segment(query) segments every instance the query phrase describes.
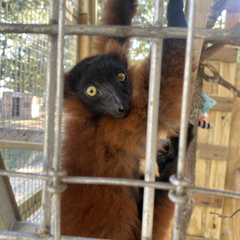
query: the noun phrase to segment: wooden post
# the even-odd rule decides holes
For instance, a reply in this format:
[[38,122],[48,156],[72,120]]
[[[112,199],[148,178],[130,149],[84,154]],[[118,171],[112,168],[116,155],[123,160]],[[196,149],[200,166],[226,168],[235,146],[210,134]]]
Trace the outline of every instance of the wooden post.
[[[89,9],[89,20],[91,25],[97,25],[97,12],[98,0],[90,0]],[[94,39],[94,36],[89,36],[89,53],[92,54],[92,51],[91,46]]]
[[[80,24],[87,24],[96,25],[97,23],[97,0],[81,0],[80,9],[79,25]],[[93,40],[94,37],[93,36],[89,36],[81,35],[83,36],[79,36],[79,48],[78,61],[80,61],[91,54],[91,44]]]
[[[191,185],[195,185],[195,174],[196,152],[196,138],[197,134],[198,112],[197,114],[199,106],[202,86],[201,85],[201,79],[197,78],[197,70],[192,74],[192,78],[197,79],[195,86],[194,93],[192,97],[192,108],[190,120],[194,123],[195,127],[194,130],[195,138],[190,145],[188,151],[186,158],[186,162],[185,175],[186,178],[190,179]],[[181,221],[182,221],[180,235],[180,240],[185,240],[187,235],[187,231],[189,223],[193,209],[194,203],[194,194],[188,194],[189,199],[187,203],[185,204],[183,209]],[[211,0],[206,0],[204,1],[198,1],[197,9],[196,22],[195,27],[200,28],[205,28],[207,23],[209,9],[210,9]],[[199,63],[203,42],[203,40],[196,39],[194,42],[194,51],[193,55],[195,63]],[[188,11],[188,1],[186,1],[186,14]]]
[[[89,56],[89,36],[84,35],[80,35],[79,38],[79,48],[78,61],[80,61],[86,57]],[[88,18],[89,18],[88,8],[89,10],[88,4],[89,4],[88,0],[81,0],[80,3],[80,11],[79,24],[89,24]]]

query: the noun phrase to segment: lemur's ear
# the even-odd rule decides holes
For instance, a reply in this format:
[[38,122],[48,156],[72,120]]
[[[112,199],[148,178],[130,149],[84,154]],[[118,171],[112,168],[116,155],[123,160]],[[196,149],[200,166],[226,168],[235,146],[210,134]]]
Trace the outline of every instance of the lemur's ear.
[[69,76],[69,72],[65,72],[64,75],[64,98],[66,98],[74,95],[74,92],[70,85]]

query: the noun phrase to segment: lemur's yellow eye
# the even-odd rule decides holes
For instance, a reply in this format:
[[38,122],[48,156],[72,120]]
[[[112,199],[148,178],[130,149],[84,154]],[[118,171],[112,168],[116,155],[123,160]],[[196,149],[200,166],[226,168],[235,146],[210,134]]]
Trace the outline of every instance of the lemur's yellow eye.
[[86,91],[86,93],[90,96],[95,96],[97,93],[97,88],[94,86],[89,86]]
[[117,78],[118,76],[118,81],[121,82],[125,81],[126,77],[126,75],[125,74],[121,72],[122,73],[118,73]]

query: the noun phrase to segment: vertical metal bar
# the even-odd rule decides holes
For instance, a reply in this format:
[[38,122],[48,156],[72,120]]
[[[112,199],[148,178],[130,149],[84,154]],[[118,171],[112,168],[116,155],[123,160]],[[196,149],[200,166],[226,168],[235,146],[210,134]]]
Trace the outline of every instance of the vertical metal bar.
[[6,6],[5,15],[6,13],[5,18],[5,23],[9,22],[8,21],[8,2],[6,2]]
[[[54,147],[54,126],[55,110],[56,88],[56,70],[57,66],[56,62],[57,56],[57,36],[48,36],[48,61],[47,70],[46,91],[45,114],[45,119],[44,128],[45,132],[44,139],[43,164],[43,171],[45,175],[49,169],[52,168],[53,157]],[[42,199],[41,228],[41,232],[46,233],[50,233],[51,221],[51,194],[47,190],[47,181],[43,181]],[[57,0],[51,0],[49,4],[49,24],[56,24],[58,21],[58,9],[59,5]]]
[[[151,64],[150,75],[149,90],[148,109],[147,130],[146,153],[145,181],[155,181],[155,170],[156,152],[156,148],[158,125],[158,118],[160,87],[161,74],[162,56],[162,51],[163,39],[153,39],[152,49],[151,54]],[[155,188],[145,187],[144,190],[144,203],[143,208],[142,231],[142,240],[148,240],[152,239],[153,218],[154,210],[154,198]],[[154,26],[162,26],[163,12],[163,0],[157,0],[155,3]]]
[[[2,1],[0,0],[0,11],[2,11]],[[2,21],[2,17],[0,15],[0,24]]]
[[[195,25],[195,21],[197,5],[197,0],[191,0],[189,4],[190,4],[189,9],[188,28],[188,32],[186,44],[185,64],[184,73],[183,91],[182,100],[181,125],[180,123],[180,134],[178,163],[177,172],[177,178],[181,181],[184,177],[185,160],[186,154],[187,131],[188,125],[188,116],[189,110],[188,112],[190,93],[192,66],[193,44],[194,43],[193,34],[194,29]],[[173,240],[180,240],[180,225],[181,221],[182,203],[175,203],[174,221],[173,236]],[[183,195],[183,187],[179,185],[176,189],[176,195]]]
[[[29,52],[28,59],[28,92],[31,92],[31,81],[32,83],[31,76],[31,64],[32,66],[31,62],[32,50],[28,45],[28,54]],[[29,39],[31,42],[30,36]]]
[[60,168],[60,164],[59,166],[60,160],[61,139],[61,130],[62,112],[63,92],[63,75],[64,71],[63,66],[63,58],[64,38],[64,34],[65,4],[65,0],[60,0],[59,9],[59,17],[58,38],[58,44],[57,65],[57,86],[56,107],[56,124],[55,129],[56,135],[54,153],[54,168],[57,172]]
[[[61,139],[61,129],[62,113],[63,91],[63,71],[64,73],[63,63],[64,53],[63,55],[64,43],[64,33],[65,11],[65,0],[59,0],[59,6],[58,39],[58,43],[57,66],[57,85],[56,108],[56,117],[55,124],[56,122],[55,131],[55,136],[54,159],[54,170],[55,172],[60,170],[60,161]],[[54,212],[55,223],[54,236],[55,240],[60,240],[61,236],[61,228],[60,199],[60,192],[56,192],[54,195],[54,207],[55,205]],[[56,177],[52,185],[56,188],[58,187],[60,182],[58,177]]]
[[184,73],[183,95],[182,102],[181,122],[180,129],[179,154],[178,158],[178,162],[177,177],[179,178],[183,178],[184,176],[185,161],[186,153],[187,131],[188,125],[189,110],[188,112],[189,106],[190,90],[191,82],[192,66],[193,44],[194,43],[193,34],[195,23],[196,12],[197,4],[197,0],[191,0],[190,3],[190,10],[188,22],[188,32],[186,44],[185,64]]
[[[9,58],[8,56],[9,60],[8,59],[9,66],[8,64],[9,68],[8,77],[10,79],[12,79],[14,69],[13,62],[13,58]],[[11,110],[9,118],[9,128],[12,127],[13,118],[13,114],[15,110],[11,108],[10,108]],[[15,102],[15,98],[12,97],[12,106],[11,105],[9,102],[10,107],[11,107],[14,106]],[[13,86],[16,84],[11,81],[10,84],[10,89],[13,90]],[[9,36],[9,40],[10,38],[14,43],[14,35],[10,35],[12,36]],[[11,47],[11,54],[14,55],[13,50]],[[9,14],[10,15],[9,18],[11,18],[11,15]]]

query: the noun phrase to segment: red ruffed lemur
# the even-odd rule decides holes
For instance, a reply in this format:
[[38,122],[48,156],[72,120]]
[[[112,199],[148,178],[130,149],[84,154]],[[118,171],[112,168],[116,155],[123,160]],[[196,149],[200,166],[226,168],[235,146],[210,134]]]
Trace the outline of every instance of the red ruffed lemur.
[[[64,111],[67,116],[64,124],[65,134],[62,144],[62,168],[66,170],[69,176],[82,176],[139,179],[139,160],[145,158],[145,150],[150,60],[150,56],[135,65],[129,60],[129,38],[121,37],[111,37],[97,36],[92,47],[95,54],[84,59],[64,75]],[[61,194],[61,234],[65,235],[122,240],[139,240],[141,236],[141,190],[134,187],[119,186],[76,184],[68,184],[67,190]],[[171,136],[175,136],[179,126],[180,119],[185,50],[185,40],[175,39],[164,39],[163,53],[158,128],[159,132],[164,132]],[[130,25],[137,10],[137,0],[107,0],[104,5],[102,16],[102,25]],[[168,239],[168,233],[173,217],[174,206],[168,199],[166,191],[156,191],[153,240]],[[182,0],[170,0],[168,6],[168,26],[187,26],[183,11],[183,5]],[[176,171],[176,155],[173,160],[166,155],[158,160],[160,175],[160,180],[167,181],[170,175]]]

